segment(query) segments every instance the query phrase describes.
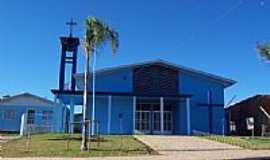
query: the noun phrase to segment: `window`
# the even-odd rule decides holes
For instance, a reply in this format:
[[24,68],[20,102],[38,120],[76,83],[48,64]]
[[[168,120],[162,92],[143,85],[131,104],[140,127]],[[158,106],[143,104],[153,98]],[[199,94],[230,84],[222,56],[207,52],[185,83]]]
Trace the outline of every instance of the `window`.
[[27,117],[27,124],[34,124],[35,120],[35,110],[28,110]]
[[235,132],[236,130],[236,123],[234,121],[230,121],[230,130],[231,132]]
[[9,109],[7,110],[5,110],[4,115],[4,119],[6,120],[10,120],[15,119],[15,110]]
[[53,111],[49,110],[45,110],[47,111],[43,111],[42,114],[42,120],[46,121],[51,120],[52,120]]

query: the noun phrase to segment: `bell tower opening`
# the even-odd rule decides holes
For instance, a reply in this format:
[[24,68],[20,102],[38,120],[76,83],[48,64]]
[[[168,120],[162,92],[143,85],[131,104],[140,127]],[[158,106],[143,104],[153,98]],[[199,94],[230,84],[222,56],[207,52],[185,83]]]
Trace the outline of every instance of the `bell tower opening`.
[[[73,30],[73,26],[77,25],[76,24],[71,18],[71,21],[66,23],[67,26],[68,24],[70,31],[69,36],[67,37],[60,37],[61,45],[61,60],[60,64],[59,81],[59,90],[61,91],[68,90],[75,91],[76,86],[76,82],[74,76],[77,72],[77,57],[78,47],[80,43],[80,42],[79,38],[75,37],[74,38],[72,34]],[[67,77],[65,76],[69,73],[71,73],[70,75],[70,79],[66,79]],[[71,65],[71,67],[68,67],[67,69],[67,65]],[[70,86],[69,84],[67,88],[67,85],[70,81]],[[69,69],[69,71],[66,70]]]

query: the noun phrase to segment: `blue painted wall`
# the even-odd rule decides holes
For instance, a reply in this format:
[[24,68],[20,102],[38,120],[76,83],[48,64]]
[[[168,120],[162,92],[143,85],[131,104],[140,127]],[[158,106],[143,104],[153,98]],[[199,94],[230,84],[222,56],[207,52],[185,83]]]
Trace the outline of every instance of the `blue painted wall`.
[[[180,83],[179,88],[180,94],[192,94],[193,96],[191,99],[191,130],[196,130],[205,132],[209,132],[208,117],[208,107],[197,106],[198,103],[208,103],[207,95],[208,91],[212,91],[213,103],[224,104],[224,86],[221,84],[213,80],[193,74],[180,72],[179,75],[179,79]],[[221,134],[223,125],[222,121],[224,117],[224,107],[213,107],[213,133],[217,134]],[[186,124],[186,110],[185,105],[181,105],[181,111],[180,115],[181,119],[181,133],[187,133]]]
[[[114,134],[132,134],[133,130],[133,102],[132,97],[113,97],[112,106],[112,118],[111,133]],[[120,117],[119,117],[121,113],[122,117],[122,131],[120,131]]]
[[[0,105],[0,131],[10,131],[19,132],[20,130],[21,120],[22,114],[27,113],[27,110],[30,109],[34,109],[36,113],[38,113],[38,115],[36,114],[35,120],[35,124],[40,124],[42,116],[41,118],[41,115],[42,111],[53,111],[53,117],[52,121],[53,127],[53,131],[58,132],[62,132],[64,127],[63,125],[63,121],[62,120],[63,116],[62,110],[63,106],[53,106],[55,107],[47,106],[31,106],[13,105]],[[6,110],[13,110],[15,111],[15,115],[14,119],[5,119],[4,114]]]
[[[132,104],[133,102],[131,97],[112,96],[111,118],[111,134],[132,134],[133,130],[133,113]],[[100,133],[103,134],[108,134],[108,96],[97,96],[96,99],[96,120],[99,121],[100,125]],[[88,117],[91,118],[92,116],[92,100],[93,99],[89,98]],[[120,122],[122,125],[122,131],[120,128]],[[122,117],[122,120],[119,119]]]
[[[0,114],[1,112],[0,121],[0,130],[3,131],[14,131],[19,132],[20,129],[21,119],[22,114],[26,112],[25,109],[26,111],[25,107],[17,106],[0,106]],[[4,114],[6,110],[14,110],[15,112],[15,118],[13,119],[7,120],[4,118]]]
[[[99,73],[96,76],[96,91],[103,92],[132,92],[133,90],[133,82],[132,69],[128,68],[124,69],[122,69],[109,72]],[[82,77],[77,77],[77,87],[81,90],[83,90],[83,82]],[[91,91],[92,87],[92,79],[90,76],[89,81],[89,88]]]

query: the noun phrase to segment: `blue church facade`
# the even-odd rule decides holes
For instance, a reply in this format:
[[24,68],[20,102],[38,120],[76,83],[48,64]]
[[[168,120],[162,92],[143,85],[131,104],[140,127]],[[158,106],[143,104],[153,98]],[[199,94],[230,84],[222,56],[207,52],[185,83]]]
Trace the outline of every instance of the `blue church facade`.
[[[99,125],[99,132],[102,134],[164,134],[191,135],[197,131],[218,134],[222,134],[225,130],[224,90],[233,85],[235,81],[225,78],[204,72],[185,67],[162,60],[153,61],[115,67],[98,70],[96,74],[96,97],[95,118]],[[68,125],[72,133],[74,120],[74,106],[82,106],[83,102],[83,90],[84,78],[83,74],[74,74],[76,89],[56,89],[52,90],[57,100],[70,107],[70,115]],[[88,119],[91,119],[92,113],[92,92],[88,93],[89,103],[87,111],[88,115]],[[89,91],[92,89],[91,76],[89,82]]]

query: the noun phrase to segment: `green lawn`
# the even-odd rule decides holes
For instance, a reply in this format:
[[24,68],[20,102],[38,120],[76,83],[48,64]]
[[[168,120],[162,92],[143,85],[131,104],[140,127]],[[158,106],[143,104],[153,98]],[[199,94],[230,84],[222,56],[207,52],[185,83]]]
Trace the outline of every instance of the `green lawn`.
[[233,145],[239,146],[247,149],[260,150],[269,150],[270,148],[270,138],[268,137],[255,137],[253,138],[249,137],[231,136],[200,136],[207,139],[216,141]]
[[14,140],[8,142],[3,145],[3,151],[0,152],[3,157],[31,157],[35,156],[50,157],[84,157],[107,156],[130,156],[150,154],[156,154],[154,151],[137,140],[132,136],[101,136],[100,145],[98,146],[96,139],[92,139],[91,150],[82,152],[80,150],[80,145],[81,141],[78,135],[75,135],[70,138],[69,149],[67,148],[68,144],[67,135],[61,134],[43,134],[39,135],[32,135],[31,140],[30,146],[28,151],[27,146],[27,141],[26,137]]

